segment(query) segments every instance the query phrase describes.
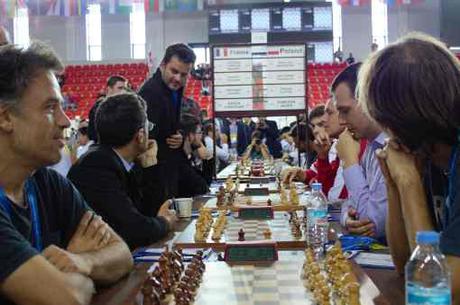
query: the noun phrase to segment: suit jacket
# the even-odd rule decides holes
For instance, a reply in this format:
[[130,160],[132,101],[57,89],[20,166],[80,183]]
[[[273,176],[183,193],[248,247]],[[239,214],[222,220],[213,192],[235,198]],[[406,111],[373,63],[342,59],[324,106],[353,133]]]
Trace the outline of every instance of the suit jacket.
[[267,120],[265,120],[267,127],[266,129],[261,129],[263,135],[266,139],[266,144],[271,154],[274,158],[281,158],[282,156],[282,150],[280,142],[278,139],[279,135],[279,132],[277,124],[275,121]]
[[183,151],[182,147],[175,149],[170,149],[166,142],[166,139],[177,132],[180,128],[180,114],[182,102],[183,88],[177,91],[178,97],[177,107],[174,107],[173,100],[173,92],[163,81],[161,72],[158,68],[154,75],[143,84],[139,91],[139,95],[146,101],[148,119],[156,125],[154,131],[150,134],[151,138],[155,138],[158,145],[158,164],[155,168],[152,177],[155,180],[153,186],[158,197],[163,199],[163,201],[177,195],[178,191],[179,168],[178,163],[182,156]]
[[164,237],[168,231],[168,225],[164,217],[152,217],[150,209],[155,205],[156,199],[151,189],[151,180],[152,168],[145,168],[135,167],[128,173],[120,158],[112,148],[108,146],[96,144],[91,147],[72,167],[67,177],[72,181],[88,203],[127,243],[131,249],[141,246],[145,246],[155,242]]

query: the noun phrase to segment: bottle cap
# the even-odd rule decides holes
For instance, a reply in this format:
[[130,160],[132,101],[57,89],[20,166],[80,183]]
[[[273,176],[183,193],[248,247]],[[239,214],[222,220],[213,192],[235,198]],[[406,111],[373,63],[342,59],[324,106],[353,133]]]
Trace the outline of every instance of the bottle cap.
[[322,189],[322,184],[317,182],[316,183],[312,183],[312,185],[311,186],[313,191],[321,191]]
[[416,234],[416,243],[419,244],[431,244],[429,245],[437,244],[439,243],[439,239],[440,237],[439,233],[438,233],[434,231],[418,231]]

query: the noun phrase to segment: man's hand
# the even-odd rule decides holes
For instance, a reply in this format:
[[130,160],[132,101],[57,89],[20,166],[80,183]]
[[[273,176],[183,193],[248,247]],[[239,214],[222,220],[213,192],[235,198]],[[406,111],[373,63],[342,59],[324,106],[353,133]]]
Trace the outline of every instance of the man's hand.
[[392,181],[397,185],[399,185],[414,181],[414,179],[421,179],[421,161],[415,155],[411,153],[405,148],[401,146],[392,140],[389,140],[384,148],[377,153],[384,176],[387,181],[391,183]]
[[138,162],[143,168],[147,168],[153,166],[157,164],[157,154],[158,148],[157,144],[155,140],[149,140],[148,145],[148,150],[143,153],[136,158]]
[[67,247],[67,251],[74,253],[80,253],[97,250],[102,248],[106,246],[112,237],[110,233],[109,226],[104,222],[100,216],[96,215],[91,211],[87,211],[83,216],[78,226],[76,231],[72,237]]
[[165,218],[168,223],[169,229],[171,231],[173,230],[175,225],[178,220],[177,216],[175,211],[170,209],[171,203],[172,205],[172,200],[168,200],[163,203],[158,212],[157,215],[162,217]]
[[166,142],[171,149],[177,149],[181,147],[183,142],[183,135],[178,132],[175,133],[177,134],[172,135],[166,139]]
[[43,252],[43,256],[52,264],[58,269],[63,272],[70,273],[79,273],[88,277],[91,273],[92,269],[90,262],[82,257],[78,254],[75,254],[60,248],[54,245],[50,245]]
[[221,144],[228,144],[228,136],[226,134],[222,133],[220,134]]
[[371,221],[367,219],[357,220],[357,212],[354,208],[350,208],[348,211],[348,216],[346,222],[346,229],[347,229],[349,233],[358,235],[374,237],[375,235],[375,224]]
[[288,168],[282,171],[281,175],[281,179],[283,184],[289,184],[293,181],[295,180],[299,181],[304,182],[306,178],[305,172],[301,168],[295,167],[291,167],[293,168]]
[[346,129],[339,137],[336,147],[339,158],[341,160],[344,162],[344,168],[354,165],[359,163],[359,156],[360,146],[359,141],[353,138],[352,134]]
[[328,134],[324,130],[320,130],[315,137],[315,139],[313,143],[314,147],[314,149],[317,153],[318,154],[318,158],[322,159],[326,159],[328,158],[328,154],[331,146],[331,142]]

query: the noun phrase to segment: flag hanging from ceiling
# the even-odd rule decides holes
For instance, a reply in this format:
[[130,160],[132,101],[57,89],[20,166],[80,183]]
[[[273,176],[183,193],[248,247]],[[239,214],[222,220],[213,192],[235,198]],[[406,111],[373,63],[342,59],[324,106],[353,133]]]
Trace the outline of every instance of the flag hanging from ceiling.
[[198,9],[198,1],[196,0],[165,0],[165,12],[166,10],[187,11],[194,11]]
[[159,12],[160,10],[160,5],[159,1],[161,0],[144,0],[144,8],[146,13],[151,12]]

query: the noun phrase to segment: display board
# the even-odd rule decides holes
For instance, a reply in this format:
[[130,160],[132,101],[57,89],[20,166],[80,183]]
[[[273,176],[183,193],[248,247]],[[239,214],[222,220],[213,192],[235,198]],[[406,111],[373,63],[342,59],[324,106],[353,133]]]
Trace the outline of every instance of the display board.
[[263,113],[267,115],[286,115],[304,112],[306,108],[306,81],[305,77],[306,59],[306,44],[284,44],[282,45],[262,45],[214,46],[212,50],[214,111],[216,115],[235,116],[240,116],[246,113]]

